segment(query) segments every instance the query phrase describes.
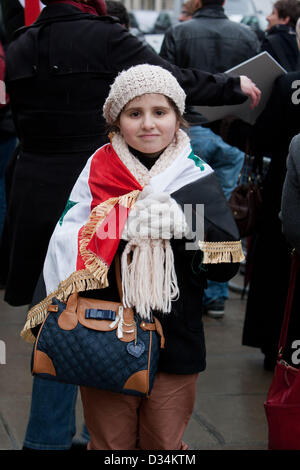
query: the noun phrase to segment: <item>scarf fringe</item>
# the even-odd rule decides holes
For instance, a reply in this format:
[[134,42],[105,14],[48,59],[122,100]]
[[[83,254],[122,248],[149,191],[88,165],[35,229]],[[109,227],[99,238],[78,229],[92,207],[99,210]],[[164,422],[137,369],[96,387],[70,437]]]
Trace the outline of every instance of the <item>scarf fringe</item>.
[[211,242],[199,241],[198,244],[200,249],[203,253],[203,257],[202,264],[232,263],[230,262],[237,263],[243,261],[245,258],[244,253],[242,247],[241,241],[231,242]]
[[[123,303],[125,307],[134,307],[139,315],[144,319],[150,319],[151,310],[158,310],[166,313],[170,313],[172,300],[176,300],[179,296],[179,292],[174,264],[174,256],[169,240],[135,239],[128,242],[122,255],[121,260]],[[129,260],[132,252],[132,261]]]
[[[104,261],[104,260],[98,257],[93,253],[87,250],[88,245],[98,228],[105,220],[107,216],[117,203],[127,208],[131,208],[134,204],[140,192],[139,190],[135,190],[120,197],[111,198],[95,207],[91,213],[88,221],[85,225],[80,236],[79,243],[79,249],[86,268],[97,279],[103,283],[103,287],[107,287],[107,274],[109,267]],[[106,278],[106,284],[104,283]]]
[[101,280],[95,279],[87,270],[82,270],[71,274],[66,280],[65,280],[60,283],[57,290],[49,294],[46,298],[36,305],[31,308],[28,313],[26,322],[21,333],[21,337],[27,341],[33,343],[36,339],[30,330],[43,322],[47,315],[48,306],[51,305],[53,297],[54,297],[63,302],[67,302],[68,297],[73,293],[103,288],[107,286],[107,276]]

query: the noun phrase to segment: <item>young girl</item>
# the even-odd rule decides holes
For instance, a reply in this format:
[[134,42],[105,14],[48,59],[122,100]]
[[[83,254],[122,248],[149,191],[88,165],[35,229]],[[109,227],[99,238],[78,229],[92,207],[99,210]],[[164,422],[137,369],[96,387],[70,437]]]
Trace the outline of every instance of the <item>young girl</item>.
[[[129,450],[134,449],[188,449],[181,439],[193,410],[198,372],[205,370],[205,348],[203,326],[201,318],[201,300],[207,279],[226,282],[236,273],[243,256],[238,232],[228,206],[211,168],[194,155],[187,134],[180,129],[186,96],[174,77],[163,68],[144,64],[133,67],[119,75],[112,86],[104,107],[104,115],[108,124],[114,129],[110,143],[100,148],[89,160],[72,191],[66,208],[51,238],[43,273],[48,296],[31,310],[22,334],[29,339],[32,328],[41,323],[53,296],[65,301],[72,292],[77,291],[86,296],[97,296],[104,300],[119,301],[113,266],[116,253],[121,253],[123,304],[134,307],[142,318],[150,318],[153,310],[161,322],[165,338],[165,347],[161,352],[159,367],[150,397],[146,398],[81,387],[81,393],[85,419],[90,435],[89,449]],[[201,215],[200,204],[204,205],[204,233],[197,239],[200,249],[187,247],[187,242]],[[184,215],[185,204],[192,208],[192,221]]]

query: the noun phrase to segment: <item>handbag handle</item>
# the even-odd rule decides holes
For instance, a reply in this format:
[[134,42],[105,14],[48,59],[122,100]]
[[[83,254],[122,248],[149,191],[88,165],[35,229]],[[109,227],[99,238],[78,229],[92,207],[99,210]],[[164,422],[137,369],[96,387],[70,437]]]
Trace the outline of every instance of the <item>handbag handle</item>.
[[121,278],[120,258],[119,253],[116,253],[115,258],[115,272],[117,285],[118,291],[120,298],[121,303],[123,303],[123,294]]
[[[120,302],[123,303],[123,297],[122,286],[120,270],[120,258],[118,252],[115,256],[115,270],[117,285],[118,291],[120,298]],[[78,296],[78,292],[75,292],[69,296],[67,301],[66,310],[68,312],[76,315]]]
[[295,287],[295,283],[297,274],[300,264],[300,256],[294,249],[292,259],[290,275],[289,285],[283,320],[280,337],[279,342],[279,349],[278,356],[281,357],[286,344],[287,335],[289,323],[293,300],[293,296]]

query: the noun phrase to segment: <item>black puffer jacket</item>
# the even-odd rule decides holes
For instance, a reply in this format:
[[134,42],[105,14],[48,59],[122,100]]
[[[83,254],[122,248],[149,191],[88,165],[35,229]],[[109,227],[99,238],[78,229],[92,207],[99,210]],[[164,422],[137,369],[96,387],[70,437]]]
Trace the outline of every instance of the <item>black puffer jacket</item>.
[[219,5],[211,5],[197,10],[190,21],[181,23],[170,28],[165,35],[160,54],[164,58],[170,62],[186,68],[196,68],[213,73],[223,72],[244,61],[255,55],[259,52],[259,43],[256,34],[247,26],[233,22],[225,15],[223,7]]

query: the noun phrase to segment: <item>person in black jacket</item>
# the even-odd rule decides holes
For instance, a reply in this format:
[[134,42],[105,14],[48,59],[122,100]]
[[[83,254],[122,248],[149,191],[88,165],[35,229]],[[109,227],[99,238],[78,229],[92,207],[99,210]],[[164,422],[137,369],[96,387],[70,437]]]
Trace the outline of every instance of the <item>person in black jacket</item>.
[[226,15],[223,6],[226,0],[194,0],[195,11],[191,20],[187,22],[182,22],[169,28],[165,35],[161,48],[160,55],[169,61],[174,64],[180,64],[180,67],[191,68],[197,68],[212,73],[217,73],[225,71],[253,56],[259,51],[259,43],[256,35],[248,26],[231,21]]
[[1,7],[2,17],[5,34],[6,41],[11,42],[14,32],[25,24],[24,9],[19,0],[1,0]]
[[[248,249],[246,278],[250,278],[250,282],[242,338],[242,345],[260,348],[264,356],[264,368],[269,371],[274,369],[278,355],[278,344],[290,277],[291,249],[282,232],[282,226],[279,215],[281,205],[282,191],[286,173],[286,161],[292,139],[300,130],[300,70],[281,75],[275,82],[271,95],[265,108],[253,126],[237,120],[231,127],[228,140],[232,145],[236,145],[243,149],[243,143],[248,137],[252,154],[258,157],[268,156],[271,160],[268,170],[263,182],[263,203],[261,220],[250,240]],[[300,19],[297,24],[300,26]]]
[[[266,107],[257,120],[250,135],[252,154],[259,156],[267,156],[271,158],[270,165],[263,184],[263,211],[260,224],[252,237],[248,255],[251,272],[242,340],[243,345],[260,348],[264,356],[264,366],[266,370],[273,370],[275,366],[278,352],[278,344],[289,282],[291,258],[290,254],[291,250],[283,234],[279,215],[281,203],[282,190],[286,173],[286,161],[291,140],[300,130],[299,120],[300,118],[299,87],[295,87],[300,79],[300,71],[285,74],[275,81],[272,93]],[[233,127],[231,134],[236,133]]]
[[16,134],[11,112],[9,101],[9,97],[5,92],[4,80],[5,70],[5,51],[3,42],[5,38],[0,30],[0,84],[1,90],[0,119],[0,239],[2,235],[6,211],[6,184],[7,180],[6,175],[6,171],[7,165],[13,153],[17,143]]
[[299,70],[300,66],[299,61],[299,53],[297,45],[295,28],[297,20],[300,15],[300,3],[296,0],[278,0],[274,5],[271,13],[267,17],[268,25],[266,31],[266,36],[262,43],[261,50],[267,52],[288,72]]

